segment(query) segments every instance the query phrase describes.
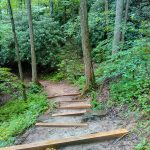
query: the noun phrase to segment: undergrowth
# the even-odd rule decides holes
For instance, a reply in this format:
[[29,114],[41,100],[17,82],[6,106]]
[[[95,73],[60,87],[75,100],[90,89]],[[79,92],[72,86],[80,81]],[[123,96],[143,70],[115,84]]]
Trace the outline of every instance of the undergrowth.
[[[128,110],[133,111],[135,111],[139,113],[139,115],[138,119],[141,125],[136,128],[142,132],[140,133],[144,133],[143,135],[139,136],[146,139],[148,135],[146,133],[149,133],[149,129],[150,130],[148,126],[144,126],[143,124],[149,124],[150,105],[150,55],[149,51],[150,47],[148,40],[149,39],[143,38],[142,40],[138,40],[134,42],[134,44],[133,48],[132,48],[127,51],[122,51],[108,58],[108,60],[101,63],[97,69],[95,70],[96,80],[97,85],[100,87],[105,85],[109,87],[109,98],[107,102],[108,107],[111,107],[126,106]],[[145,140],[139,140],[141,141],[137,146],[136,144],[135,150],[149,150],[150,148],[150,147],[149,143]]]
[[57,82],[64,80],[65,78],[64,79],[64,74],[61,72],[54,72],[56,73],[42,75],[40,78],[44,80],[47,80]]
[[92,91],[91,94],[91,100],[92,110],[94,111],[103,109],[103,104],[102,103],[98,101],[98,97],[96,92],[94,91]]
[[148,141],[144,138],[140,143],[135,146],[135,150],[149,150],[150,148],[150,143],[148,143]]
[[58,102],[54,101],[56,100],[51,100],[49,103],[49,108],[51,111],[52,113],[57,107],[58,109]]
[[111,56],[108,60],[100,64],[98,68],[96,69],[95,73],[96,77],[96,81],[99,86],[106,84],[109,86],[110,95],[109,102],[110,100],[112,104],[118,105],[122,105],[123,104],[127,105],[130,110],[138,110],[143,112],[148,115],[150,112],[149,102],[150,100],[150,57],[149,50],[150,46],[147,41],[147,39],[143,39],[140,41],[135,41],[135,44],[133,48],[128,50],[129,51],[124,51],[120,52],[115,55]]
[[[3,95],[7,94],[8,96],[9,94],[11,98],[13,98],[17,97],[21,95],[22,85],[21,81],[19,80],[17,76],[10,72],[11,70],[8,68],[1,68],[0,66],[0,96]],[[1,104],[1,99],[0,102]]]
[[10,145],[14,142],[16,138],[15,137],[20,134],[26,129],[32,125],[36,122],[36,118],[47,109],[48,109],[48,103],[46,94],[43,93],[41,88],[31,84],[29,88],[28,87],[28,92],[27,96],[28,98],[26,102],[24,102],[21,98],[9,100],[6,104],[0,107],[0,147],[2,147]]

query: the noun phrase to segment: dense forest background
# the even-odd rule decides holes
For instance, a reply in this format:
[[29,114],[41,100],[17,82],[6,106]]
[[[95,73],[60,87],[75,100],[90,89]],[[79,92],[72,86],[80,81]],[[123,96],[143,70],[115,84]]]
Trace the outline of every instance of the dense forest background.
[[[89,36],[92,49],[91,53],[94,70],[96,86],[95,89],[90,89],[90,94],[94,97],[103,94],[104,87],[108,87],[109,91],[108,105],[126,105],[131,111],[140,111],[144,118],[148,118],[150,111],[149,103],[150,101],[150,12],[150,0],[124,0],[122,13],[121,20],[121,26],[119,39],[119,43],[117,49],[114,54],[114,33],[115,34],[116,0],[88,0],[88,14]],[[80,17],[79,13],[80,5],[80,0],[32,0],[32,13],[33,19],[34,39],[38,77],[39,78],[56,81],[67,80],[83,89],[85,81],[83,56],[81,38]],[[0,0],[0,82],[0,94],[7,93],[12,93],[12,89],[21,89],[21,83],[16,83],[17,77],[11,74],[7,68],[11,68],[12,72],[17,73],[17,58],[7,2],[6,0]],[[25,0],[11,0],[17,35],[20,51],[19,53],[23,69],[23,74],[27,77],[31,76],[31,67],[30,38],[29,33],[27,9]],[[32,85],[32,87],[29,87],[29,91],[34,93],[39,90],[36,85]],[[13,95],[16,96],[20,95],[19,91]],[[146,125],[150,122],[149,121],[145,121]],[[41,106],[46,106],[42,102]],[[3,139],[8,139],[8,137],[3,137]],[[94,102],[98,104],[102,102]]]

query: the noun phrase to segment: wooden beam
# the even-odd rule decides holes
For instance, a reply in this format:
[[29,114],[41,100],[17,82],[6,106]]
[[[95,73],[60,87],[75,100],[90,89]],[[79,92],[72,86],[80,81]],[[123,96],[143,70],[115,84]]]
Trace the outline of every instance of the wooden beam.
[[63,116],[68,116],[81,115],[87,112],[86,111],[85,109],[84,111],[72,112],[68,112],[62,113],[52,114],[52,117]]
[[47,148],[52,148],[56,146],[58,147],[64,145],[74,144],[88,142],[99,141],[100,143],[100,141],[112,139],[122,137],[124,135],[128,134],[128,131],[125,129],[117,129],[119,130],[115,130],[106,132],[100,132],[98,133],[85,135],[72,137],[62,139],[54,140],[50,140],[39,142],[28,144],[13,146],[12,147],[0,148],[0,150],[45,150]]
[[79,105],[71,105],[61,106],[58,108],[63,109],[82,109],[91,108],[91,105],[89,104],[79,104],[81,105],[77,104]]
[[48,96],[48,100],[49,99],[57,97],[70,96],[77,96],[81,94],[79,93],[71,93],[69,94],[64,94],[60,95]]
[[44,127],[84,127],[88,125],[89,124],[79,123],[37,123],[34,125]]
[[62,100],[64,101],[60,101],[60,103],[69,102],[89,102],[85,100]]

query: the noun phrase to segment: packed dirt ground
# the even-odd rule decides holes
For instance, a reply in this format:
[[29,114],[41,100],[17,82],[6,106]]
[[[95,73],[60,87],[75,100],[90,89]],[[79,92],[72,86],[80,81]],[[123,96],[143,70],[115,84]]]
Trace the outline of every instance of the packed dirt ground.
[[[113,110],[113,109],[106,112],[101,112],[102,114],[101,115],[92,117],[85,114],[86,115],[74,116],[68,116],[52,117],[51,115],[54,113],[60,113],[69,111],[70,112],[75,112],[80,110],[76,110],[70,109],[71,110],[63,109],[57,109],[54,111],[48,111],[44,114],[38,118],[37,122],[42,122],[65,123],[78,123],[83,122],[88,124],[88,126],[82,127],[68,127],[64,128],[56,127],[38,127],[34,126],[27,130],[23,135],[19,136],[15,144],[23,144],[36,142],[45,140],[49,140],[60,139],[68,137],[77,136],[96,133],[97,132],[110,131],[116,129],[125,128],[129,130],[130,131],[134,128],[135,124],[136,124],[133,118],[131,120],[131,115],[129,118],[125,118],[122,116],[122,112],[118,109]],[[107,141],[100,142],[100,141],[84,143],[80,144],[71,145],[67,145],[63,147],[58,147],[58,150],[133,150],[135,144],[137,143],[138,139],[137,135],[133,133],[129,132],[129,134],[120,138],[115,139]],[[65,82],[55,83],[53,83],[49,81],[41,81],[41,83],[44,87],[49,96],[61,95],[66,94],[75,93],[79,92],[78,88],[69,84]],[[61,96],[63,97],[58,97],[50,99],[48,100],[50,101],[54,100],[57,102],[59,102],[67,100],[72,100],[76,97],[72,96]],[[82,104],[89,103],[90,99],[86,99],[86,102],[77,102],[75,103]],[[66,102],[62,105],[66,105],[70,103],[72,102]],[[92,114],[92,111],[88,111],[91,112],[87,114]]]

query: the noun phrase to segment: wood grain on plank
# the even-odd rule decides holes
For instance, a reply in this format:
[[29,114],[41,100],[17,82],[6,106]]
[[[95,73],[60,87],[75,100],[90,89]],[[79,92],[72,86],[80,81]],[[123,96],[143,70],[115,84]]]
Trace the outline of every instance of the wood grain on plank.
[[79,93],[71,93],[69,94],[64,94],[60,95],[48,96],[48,100],[49,99],[57,97],[70,96],[77,96],[81,94]]
[[91,108],[91,105],[89,104],[80,104],[76,105],[78,104],[75,104],[71,105],[67,105],[58,107],[61,109],[80,109]]
[[62,100],[64,101],[60,101],[60,103],[73,102],[89,102],[85,100]]
[[84,111],[72,112],[68,112],[62,113],[52,114],[52,117],[63,116],[68,116],[77,115],[81,115],[87,112],[86,111],[85,109]]
[[81,123],[37,123],[34,125],[42,127],[84,127],[88,125],[89,124]]
[[117,129],[119,130],[115,130],[106,132],[101,132],[93,134],[84,135],[72,137],[66,138],[55,140],[49,140],[35,143],[20,145],[9,147],[4,148],[0,148],[0,150],[45,150],[47,148],[51,148],[55,146],[59,147],[59,146],[72,144],[79,143],[94,141],[98,141],[98,140],[100,141],[112,139],[122,137],[124,135],[128,134],[128,131],[125,129]]

